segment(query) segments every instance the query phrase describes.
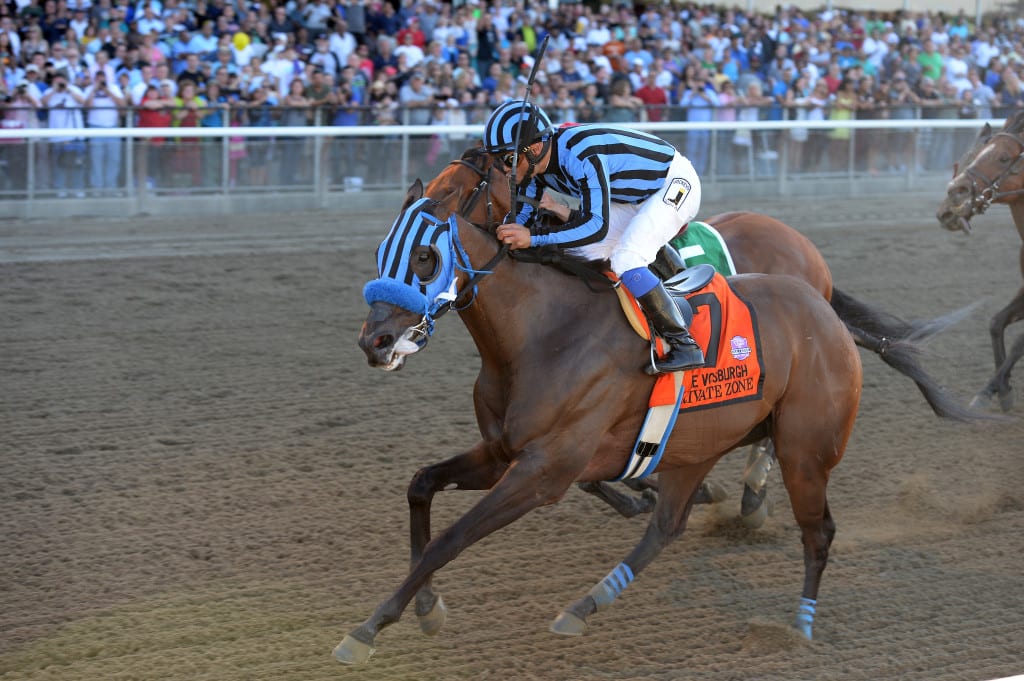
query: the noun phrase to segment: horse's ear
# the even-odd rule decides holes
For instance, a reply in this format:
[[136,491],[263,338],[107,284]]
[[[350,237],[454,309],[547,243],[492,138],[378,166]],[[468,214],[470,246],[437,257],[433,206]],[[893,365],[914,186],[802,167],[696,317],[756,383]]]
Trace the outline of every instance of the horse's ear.
[[992,129],[990,123],[986,122],[981,131],[979,135],[979,140],[988,140],[992,135]]
[[445,206],[451,205],[454,206],[458,206],[460,202],[462,191],[462,186],[456,186],[453,190],[444,197],[439,203]]
[[416,201],[422,198],[424,194],[424,188],[421,181],[418,177],[407,191],[406,197],[402,207],[402,211]]

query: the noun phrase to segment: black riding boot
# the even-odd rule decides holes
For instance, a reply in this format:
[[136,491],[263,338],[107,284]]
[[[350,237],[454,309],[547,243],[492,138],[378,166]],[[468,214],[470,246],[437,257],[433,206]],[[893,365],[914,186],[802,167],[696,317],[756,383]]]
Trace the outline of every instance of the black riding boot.
[[[667,355],[654,363],[654,368],[659,372],[671,372],[701,367],[705,361],[703,351],[689,333],[686,322],[666,288],[660,283],[638,299],[653,329],[665,340],[669,347]],[[649,366],[647,372],[652,373]]]
[[649,269],[663,281],[667,281],[684,270],[686,268],[683,260],[678,251],[671,244],[665,244],[658,252],[654,261],[649,265]]

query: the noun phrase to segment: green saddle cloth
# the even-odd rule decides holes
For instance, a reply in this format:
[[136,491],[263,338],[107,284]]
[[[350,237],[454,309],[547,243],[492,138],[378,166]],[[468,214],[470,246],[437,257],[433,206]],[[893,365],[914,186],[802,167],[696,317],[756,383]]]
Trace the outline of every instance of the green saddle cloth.
[[720,273],[727,276],[736,274],[736,270],[727,246],[719,232],[707,223],[692,220],[682,236],[678,236],[669,242],[679,253],[688,268],[700,264],[708,264],[712,266]]

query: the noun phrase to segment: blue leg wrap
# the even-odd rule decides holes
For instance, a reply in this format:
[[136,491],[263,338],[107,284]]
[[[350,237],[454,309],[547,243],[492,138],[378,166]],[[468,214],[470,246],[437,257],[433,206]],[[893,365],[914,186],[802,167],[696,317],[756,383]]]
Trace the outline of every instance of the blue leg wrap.
[[634,579],[634,573],[628,565],[623,562],[615,567],[612,571],[588,592],[595,602],[598,611],[602,610],[611,605],[614,600]]
[[647,293],[660,283],[657,276],[646,267],[630,269],[621,275],[620,279],[625,286],[635,297],[639,297]]
[[816,600],[803,597],[801,599],[796,618],[795,626],[800,633],[808,640],[812,640],[812,631],[816,605]]

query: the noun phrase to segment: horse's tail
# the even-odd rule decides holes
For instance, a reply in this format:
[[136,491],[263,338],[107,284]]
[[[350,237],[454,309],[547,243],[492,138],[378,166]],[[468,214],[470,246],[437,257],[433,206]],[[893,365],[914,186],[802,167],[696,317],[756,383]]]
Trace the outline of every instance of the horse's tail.
[[934,412],[941,417],[965,422],[990,419],[990,416],[976,412],[960,404],[949,392],[935,381],[919,363],[917,357],[922,352],[922,345],[926,340],[960,322],[971,312],[973,304],[932,320],[908,321],[874,308],[833,287],[831,305],[852,335],[857,345],[875,353],[888,365],[913,380]]

